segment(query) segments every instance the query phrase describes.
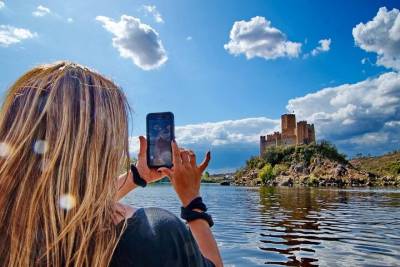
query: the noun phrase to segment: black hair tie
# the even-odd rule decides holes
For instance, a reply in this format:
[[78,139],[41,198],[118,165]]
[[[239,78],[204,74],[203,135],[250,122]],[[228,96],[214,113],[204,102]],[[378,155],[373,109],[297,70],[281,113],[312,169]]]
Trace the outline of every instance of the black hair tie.
[[201,197],[197,197],[191,201],[185,208],[190,210],[199,209],[204,212],[208,211],[206,206],[203,202]]
[[131,164],[130,167],[132,174],[133,178],[133,182],[137,185],[142,187],[146,187],[147,183],[140,175],[135,165],[133,164]]
[[[209,225],[211,228],[214,224],[214,223],[210,214],[206,213],[207,209],[206,205],[202,202],[202,198],[201,197],[197,197],[191,201],[186,207],[181,207],[181,218],[189,222],[194,220],[201,219],[206,220]],[[196,211],[193,209],[198,209],[202,211],[203,212]]]

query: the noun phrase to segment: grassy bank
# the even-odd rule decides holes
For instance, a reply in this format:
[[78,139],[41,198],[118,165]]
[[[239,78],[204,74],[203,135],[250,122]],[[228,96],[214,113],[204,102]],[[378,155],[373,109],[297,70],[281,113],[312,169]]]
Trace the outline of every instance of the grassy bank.
[[384,155],[372,157],[370,156],[360,156],[351,160],[351,164],[356,168],[370,172],[378,176],[396,176],[400,175],[400,151],[394,151]]
[[279,147],[272,147],[267,149],[262,157],[253,157],[246,161],[246,165],[235,173],[235,183],[239,185],[253,186],[262,185],[292,185],[296,184],[312,186],[352,186],[395,185],[400,185],[399,164],[400,155],[398,152],[379,157],[360,158],[349,161],[344,154],[340,153],[334,145],[325,141],[320,142],[307,145]]

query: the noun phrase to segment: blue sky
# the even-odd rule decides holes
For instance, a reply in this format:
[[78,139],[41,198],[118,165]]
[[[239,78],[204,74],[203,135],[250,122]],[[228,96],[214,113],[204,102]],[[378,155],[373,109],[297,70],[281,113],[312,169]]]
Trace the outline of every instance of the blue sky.
[[[201,153],[210,148],[214,156],[210,168],[215,171],[236,168],[244,164],[245,159],[258,153],[258,136],[279,128],[279,115],[294,109],[299,118],[316,123],[317,137],[333,141],[343,152],[352,155],[359,152],[377,154],[399,148],[400,120],[400,18],[398,1],[348,1],[344,4],[338,1],[76,1],[0,1],[0,90],[2,94],[13,81],[25,71],[38,64],[65,59],[87,65],[110,77],[124,89],[135,112],[132,125],[132,137],[145,132],[145,114],[157,111],[174,111],[176,120],[178,142]],[[136,144],[132,141],[132,150],[136,151]]]

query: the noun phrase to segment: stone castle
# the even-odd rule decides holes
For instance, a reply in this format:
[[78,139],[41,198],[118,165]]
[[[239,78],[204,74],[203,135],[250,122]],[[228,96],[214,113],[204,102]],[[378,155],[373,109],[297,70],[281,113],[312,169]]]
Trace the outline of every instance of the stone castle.
[[278,146],[284,146],[295,145],[308,144],[316,141],[315,135],[314,124],[308,124],[307,121],[300,121],[296,123],[296,118],[295,114],[282,114],[281,117],[281,132],[275,132],[271,134],[264,136],[260,136],[260,156],[262,156],[264,152],[267,147]]

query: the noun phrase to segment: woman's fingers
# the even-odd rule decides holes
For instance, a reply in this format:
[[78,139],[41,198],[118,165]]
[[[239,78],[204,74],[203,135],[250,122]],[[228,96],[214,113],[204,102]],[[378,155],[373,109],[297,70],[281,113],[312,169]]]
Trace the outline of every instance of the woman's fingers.
[[192,167],[196,167],[197,166],[196,163],[196,157],[195,153],[191,150],[189,150],[189,155],[190,163]]
[[175,167],[177,167],[182,165],[187,166],[196,167],[200,170],[201,174],[208,166],[209,162],[211,158],[210,151],[207,152],[205,158],[201,164],[197,167],[196,164],[196,157],[193,151],[189,150],[182,149],[177,146],[176,142],[173,141],[172,143],[173,159],[173,163]]
[[141,136],[139,136],[139,138],[140,148],[138,156],[140,158],[146,159],[147,147],[147,142],[145,137]]
[[173,174],[173,171],[171,169],[164,167],[160,167],[162,168],[158,168],[157,171],[162,174],[171,178],[172,178]]
[[207,167],[211,158],[210,152],[209,150],[206,154],[205,159],[203,161],[198,167],[201,173],[203,173],[203,172]]
[[168,177],[172,185],[173,184],[174,186],[174,179],[173,175],[174,177],[173,169],[165,168],[167,167],[160,167],[162,168],[158,168],[157,171],[163,175]]
[[177,145],[176,141],[172,141],[171,144],[173,156],[173,165],[176,166],[182,165],[181,164],[181,157],[179,149]]
[[179,150],[182,152],[180,152],[181,154],[182,164],[186,166],[189,166],[190,164],[189,151],[183,149]]

